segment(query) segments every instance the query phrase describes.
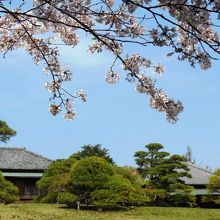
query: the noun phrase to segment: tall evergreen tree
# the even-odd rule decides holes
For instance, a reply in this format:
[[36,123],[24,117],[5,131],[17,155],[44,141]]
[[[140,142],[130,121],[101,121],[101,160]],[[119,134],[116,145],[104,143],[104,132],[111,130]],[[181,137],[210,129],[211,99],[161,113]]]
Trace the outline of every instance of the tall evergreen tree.
[[106,148],[102,148],[100,144],[92,145],[88,144],[90,145],[84,145],[81,150],[76,153],[70,156],[78,160],[82,158],[91,157],[89,156],[94,156],[103,158],[108,162],[112,164],[114,164],[114,162],[112,158],[109,154],[108,150]]
[[157,166],[161,164],[168,155],[169,157],[169,153],[164,151],[160,151],[164,148],[163,147],[161,144],[157,143],[152,143],[147,145],[146,144],[147,151],[140,151],[136,152],[134,156],[137,158],[135,160],[138,166],[138,170],[143,177],[148,179],[156,183],[158,178],[160,174],[160,168]]
[[136,162],[138,166],[138,170],[147,181],[146,187],[146,191],[148,195],[151,199],[153,203],[164,203],[176,206],[185,205],[188,203],[194,203],[194,197],[191,195],[192,187],[186,185],[182,178],[185,177],[191,177],[188,173],[188,169],[187,165],[186,160],[183,156],[178,155],[174,155],[170,156],[169,152],[162,151],[163,147],[161,144],[156,143],[152,143],[145,146],[147,149],[147,151],[139,151],[135,153]]

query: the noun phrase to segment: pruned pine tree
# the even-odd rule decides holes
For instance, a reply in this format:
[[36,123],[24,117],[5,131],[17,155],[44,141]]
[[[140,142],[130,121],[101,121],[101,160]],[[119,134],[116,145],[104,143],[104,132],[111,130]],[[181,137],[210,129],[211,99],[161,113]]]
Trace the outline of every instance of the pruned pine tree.
[[182,178],[185,177],[190,177],[188,170],[189,170],[187,165],[186,160],[183,156],[177,155],[170,155],[168,152],[162,151],[163,147],[161,144],[156,143],[152,143],[145,146],[147,150],[145,151],[139,151],[135,153],[135,160],[138,166],[138,170],[145,179],[146,180],[145,187],[148,196],[150,197],[153,204],[179,206],[193,205],[195,201],[194,196],[190,193],[193,191],[193,187],[186,185]]

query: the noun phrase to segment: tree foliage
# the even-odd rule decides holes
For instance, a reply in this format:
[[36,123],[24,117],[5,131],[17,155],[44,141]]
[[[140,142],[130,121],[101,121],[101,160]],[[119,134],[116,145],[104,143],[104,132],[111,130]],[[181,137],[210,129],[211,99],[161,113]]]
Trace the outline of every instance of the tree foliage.
[[81,150],[76,153],[70,156],[78,160],[82,158],[93,156],[104,158],[107,161],[112,164],[114,164],[114,162],[112,158],[109,154],[108,150],[106,148],[102,148],[100,144],[95,144],[97,145],[84,145]]
[[40,199],[41,202],[51,202],[53,203],[58,202],[71,207],[76,207],[78,204],[90,206],[98,208],[118,208],[127,207],[135,205],[140,205],[147,201],[147,198],[145,192],[142,188],[143,180],[137,172],[134,172],[134,169],[126,167],[127,168],[118,167],[105,160],[106,159],[99,157],[91,156],[77,160],[71,157],[68,160],[56,161],[49,166],[42,178],[38,183],[38,187],[44,192]]
[[114,174],[114,170],[112,166],[107,162],[104,159],[96,157],[88,157],[86,158],[76,162],[71,168],[71,177],[73,189],[74,192],[78,194],[81,198],[85,198],[88,201],[90,197],[91,192],[100,188],[103,188],[106,183],[108,180],[108,178]]
[[147,149],[147,151],[139,151],[135,153],[136,161],[138,166],[138,170],[147,182],[145,186],[146,187],[146,191],[151,200],[155,204],[166,204],[176,206],[182,206],[188,203],[194,204],[194,198],[191,193],[193,189],[191,186],[187,186],[182,179],[184,177],[191,177],[188,173],[188,168],[186,163],[186,159],[182,156],[178,155],[174,155],[170,156],[169,152],[162,151],[163,147],[161,144],[156,143],[152,143],[145,146]]
[[159,151],[164,148],[163,147],[161,144],[157,143],[153,143],[145,146],[147,149],[147,151],[140,151],[136,152],[134,156],[137,158],[135,160],[138,166],[138,170],[144,178],[147,178],[156,183],[158,182],[158,178],[160,178],[160,169],[158,169],[158,165],[162,164],[162,163],[167,156],[169,156],[169,152]]
[[7,204],[14,202],[17,200],[18,200],[18,195],[17,197],[18,192],[18,188],[15,186],[10,182],[4,179],[4,178],[1,172],[0,173],[0,203]]
[[209,183],[207,186],[207,188],[211,191],[220,193],[220,169],[217,169],[214,173],[210,178]]
[[[81,150],[76,153],[72,154],[68,159],[57,160],[50,164],[44,173],[43,177],[37,182],[38,188],[42,191],[42,195],[38,199],[39,201],[47,203],[47,202],[52,203],[60,202],[69,205],[69,206],[75,204],[75,203],[70,202],[77,198],[74,194],[70,195],[69,190],[71,186],[70,179],[70,171],[72,166],[79,160],[92,156],[96,156],[105,159],[108,163],[114,164],[113,160],[108,153],[108,150],[104,148],[101,148],[101,145],[84,145]],[[74,181],[75,181],[82,176],[80,174]],[[84,169],[83,172],[87,172]],[[82,169],[86,168],[81,167]],[[82,190],[83,192],[83,187]]]
[[4,142],[5,143],[12,137],[16,135],[16,131],[15,131],[8,126],[6,122],[0,120],[0,142]]
[[214,195],[205,196],[203,199],[203,202],[212,202],[218,205],[220,205],[220,169],[217,169],[210,178],[209,181],[208,185],[207,186],[208,192],[209,192]]
[[[81,0],[35,0],[29,1],[25,0],[11,1],[0,1],[0,50],[5,56],[7,52],[23,47],[32,57],[36,64],[43,63],[45,66],[44,70],[51,79],[44,85],[52,94],[50,108],[51,114],[57,115],[63,107],[66,111],[65,118],[70,119],[75,118],[74,99],[79,98],[86,102],[87,96],[82,89],[73,94],[69,93],[64,86],[65,82],[71,80],[72,72],[67,68],[60,65],[59,58],[59,45],[63,44],[74,47],[80,43],[80,38],[85,34],[90,42],[89,51],[93,53],[101,53],[107,51],[111,53],[113,62],[105,78],[108,83],[116,83],[120,77],[115,68],[119,63],[124,68],[122,72],[128,82],[134,83],[137,91],[146,95],[150,98],[150,107],[165,113],[167,120],[174,122],[178,119],[178,115],[183,109],[182,103],[169,98],[165,92],[155,87],[155,80],[149,75],[150,71],[160,75],[164,70],[163,65],[152,61],[149,53],[143,56],[138,53],[142,47],[149,46],[149,52],[152,47],[167,48],[167,56],[176,55],[177,59],[188,61],[193,68],[198,63],[203,70],[211,67],[211,60],[215,59],[214,54],[219,54],[219,27],[218,23],[220,8],[219,1],[199,0],[161,0],[157,1],[145,0],[126,0],[122,1],[106,0],[99,1]],[[134,45],[133,50],[129,45]]]
[[71,166],[77,161],[73,158],[68,158],[70,159],[62,160],[57,160],[50,164],[48,168],[44,171],[44,174],[42,178],[37,182],[37,186],[42,192],[41,196],[38,199],[39,201],[47,203],[55,203],[57,202],[58,194],[67,190],[67,188],[70,176],[70,172]]
[[119,175],[115,175],[110,178],[109,179],[104,188],[101,188],[91,192],[92,201],[92,205],[93,204],[99,207],[122,207],[137,206],[142,205],[148,201],[148,199],[145,195],[145,193],[141,186],[136,184],[132,184],[128,179],[123,178],[123,176]]
[[143,204],[144,200],[146,200],[143,189],[141,189],[141,185],[137,183],[131,182],[129,178],[125,178],[124,176],[119,173],[117,167],[111,164],[102,158],[92,156],[80,160],[73,165],[71,169],[71,183],[72,193],[78,196],[79,201],[84,204],[88,204],[93,205],[104,208],[115,207],[127,207],[132,205]]
[[57,201],[61,204],[65,204],[69,207],[76,207],[76,206],[78,202],[78,196],[74,195],[74,194],[67,191],[63,191],[65,192],[60,192],[57,198]]

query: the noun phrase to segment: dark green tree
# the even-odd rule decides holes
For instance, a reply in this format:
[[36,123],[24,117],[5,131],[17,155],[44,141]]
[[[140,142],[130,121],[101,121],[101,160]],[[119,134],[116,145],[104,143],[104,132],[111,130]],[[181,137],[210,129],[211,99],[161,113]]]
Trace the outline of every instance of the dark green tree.
[[0,120],[0,142],[6,143],[10,138],[16,135],[16,131],[15,131],[8,126],[6,122]]
[[18,192],[18,188],[15,186],[10,182],[4,179],[4,178],[1,172],[0,173],[0,203],[7,204],[14,202],[19,198],[17,196]]
[[164,161],[161,165],[161,180],[159,184],[158,183],[158,187],[164,190],[165,190],[165,194],[164,201],[169,204],[175,206],[177,206],[194,205],[195,201],[195,197],[191,194],[194,188],[188,185],[187,186],[183,180],[183,177],[187,177],[189,178],[192,176],[188,173],[189,169],[186,160],[183,156],[177,155],[173,155],[168,158],[164,160]]
[[138,166],[138,170],[141,175],[145,178],[146,178],[157,184],[158,180],[158,178],[160,179],[161,170],[158,167],[158,165],[161,165],[167,156],[168,157],[170,155],[168,152],[162,151],[163,147],[161,144],[157,143],[152,143],[145,146],[146,149],[147,147],[147,151],[140,151],[136,152],[134,156],[136,157],[135,161]]
[[138,170],[141,174],[146,180],[146,184],[145,185],[147,194],[151,199],[152,203],[157,204],[164,204],[176,206],[180,206],[194,203],[194,198],[191,193],[193,189],[192,187],[186,185],[182,178],[185,177],[191,177],[188,173],[188,168],[186,160],[183,156],[178,155],[174,155],[170,156],[169,152],[162,151],[163,145],[156,143],[146,145],[147,151],[140,151],[135,153],[135,160],[138,166]]
[[113,157],[110,157],[108,150],[106,148],[102,148],[100,144],[95,144],[97,145],[84,145],[81,150],[76,153],[75,153],[70,157],[72,157],[78,160],[82,158],[93,156],[104,158],[104,159],[112,164],[114,164],[114,162],[112,158]]

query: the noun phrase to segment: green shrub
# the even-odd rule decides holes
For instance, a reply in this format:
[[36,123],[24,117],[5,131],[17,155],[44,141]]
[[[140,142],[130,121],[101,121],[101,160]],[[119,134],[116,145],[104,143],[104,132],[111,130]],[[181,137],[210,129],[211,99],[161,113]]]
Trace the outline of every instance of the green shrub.
[[72,158],[65,160],[59,160],[55,161],[49,165],[49,166],[45,171],[42,178],[37,182],[37,187],[41,190],[42,194],[37,198],[38,201],[44,203],[57,203],[58,195],[59,193],[67,190],[67,188],[69,180],[69,172],[72,164],[75,163],[76,159]]
[[75,195],[71,193],[67,192],[61,192],[63,193],[59,193],[58,198],[58,203],[63,204],[64,204],[70,207],[74,207],[75,206],[78,199],[79,198]]
[[18,192],[18,188],[15,186],[10,182],[6,180],[5,180],[1,172],[0,173],[0,203],[7,204],[14,202],[18,199],[18,195],[17,197]]
[[37,199],[40,203],[56,203],[57,201],[57,193],[47,193],[49,194],[39,196]]
[[103,158],[94,156],[82,158],[77,161],[73,158],[68,158],[70,159],[56,161],[50,165],[37,185],[42,190],[43,194],[38,198],[40,202],[47,203],[57,203],[64,204],[70,207],[76,207],[78,201],[81,205],[81,207],[103,208],[107,209],[112,208],[126,208],[132,206],[137,206],[142,205],[148,200],[145,191],[142,187],[144,181],[142,177],[138,174],[134,168],[126,167],[118,167],[107,161]]
[[110,208],[119,208],[133,206],[143,205],[147,200],[147,198],[144,191],[141,187],[143,182],[139,180],[140,176],[133,171],[135,170],[128,168],[119,168],[109,163],[105,159],[93,156],[88,158],[82,159],[74,164],[71,168],[71,179],[70,183],[72,192],[77,195],[81,203],[107,209]]
[[98,189],[94,191],[91,193],[92,199],[92,204],[98,207],[103,208],[119,208],[126,207],[143,205],[147,200],[144,190],[139,187],[137,186],[139,185],[132,185],[130,181],[121,176],[122,175],[117,175],[112,176],[106,184],[104,189]]

